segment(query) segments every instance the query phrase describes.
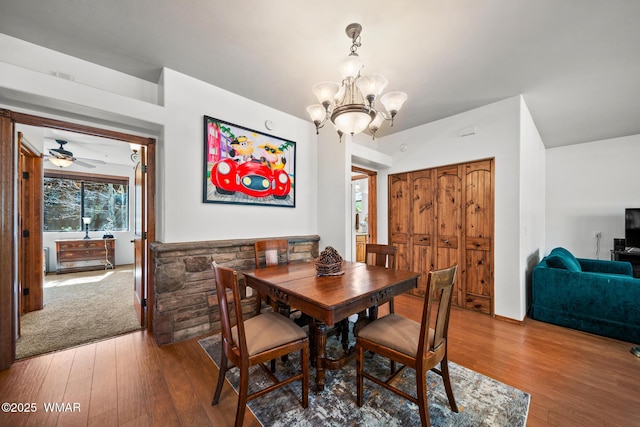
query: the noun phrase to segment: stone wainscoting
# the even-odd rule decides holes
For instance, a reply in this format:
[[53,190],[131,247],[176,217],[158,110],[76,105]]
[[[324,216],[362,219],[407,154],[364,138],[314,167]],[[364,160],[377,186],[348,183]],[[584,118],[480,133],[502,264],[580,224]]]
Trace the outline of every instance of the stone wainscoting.
[[[214,241],[170,243],[151,243],[151,247],[155,290],[153,312],[153,330],[155,339],[158,345],[172,343],[211,332],[219,331],[220,325],[212,262],[235,269],[240,273],[254,268],[255,257],[254,246],[255,241],[264,239],[239,239]],[[289,240],[289,254],[290,262],[306,262],[318,257],[319,235],[302,236],[274,237]],[[255,296],[242,299],[243,313],[249,317],[255,306]]]

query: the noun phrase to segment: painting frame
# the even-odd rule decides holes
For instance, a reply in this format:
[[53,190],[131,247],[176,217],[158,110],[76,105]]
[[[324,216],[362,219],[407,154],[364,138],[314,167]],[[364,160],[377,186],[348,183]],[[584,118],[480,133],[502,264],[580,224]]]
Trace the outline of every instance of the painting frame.
[[218,203],[296,208],[295,182],[296,162],[296,142],[262,132],[209,116],[204,115],[204,139],[203,203]]

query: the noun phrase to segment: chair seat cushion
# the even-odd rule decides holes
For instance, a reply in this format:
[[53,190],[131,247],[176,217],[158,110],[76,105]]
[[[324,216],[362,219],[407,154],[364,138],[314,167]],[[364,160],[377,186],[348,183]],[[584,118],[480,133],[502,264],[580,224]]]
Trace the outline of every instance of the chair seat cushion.
[[[359,331],[358,337],[368,340],[413,357],[417,356],[418,345],[420,334],[421,324],[412,320],[406,318],[393,313],[387,315],[372,322]],[[434,334],[434,330],[430,329],[428,338],[430,347],[433,340]]]
[[[306,332],[290,319],[278,313],[270,312],[266,312],[244,321],[244,326],[249,357],[270,349],[307,337]],[[232,331],[234,342],[237,342],[237,327],[233,326]]]

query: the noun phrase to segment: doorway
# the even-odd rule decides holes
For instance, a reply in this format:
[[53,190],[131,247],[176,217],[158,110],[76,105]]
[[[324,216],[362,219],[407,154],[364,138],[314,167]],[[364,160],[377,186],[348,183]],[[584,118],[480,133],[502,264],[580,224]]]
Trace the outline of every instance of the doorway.
[[351,181],[351,212],[352,234],[351,238],[353,261],[364,262],[366,243],[377,243],[377,172],[375,171],[355,166],[352,166]]
[[[15,347],[18,334],[19,316],[25,286],[33,286],[22,277],[23,268],[42,271],[43,260],[42,246],[35,256],[23,256],[19,249],[25,236],[29,236],[31,232],[20,228],[21,223],[18,219],[23,201],[28,198],[33,206],[42,206],[42,199],[35,201],[29,192],[22,195],[17,191],[22,175],[18,176],[18,169],[14,160],[21,146],[14,139],[15,126],[19,124],[106,138],[125,144],[136,144],[141,173],[136,175],[131,193],[140,198],[133,202],[140,209],[133,215],[137,219],[134,236],[131,242],[135,247],[135,258],[131,268],[135,291],[130,298],[138,305],[139,322],[152,331],[151,310],[146,310],[147,302],[150,307],[153,299],[153,282],[147,273],[149,269],[149,253],[148,242],[155,239],[153,190],[155,186],[155,139],[82,125],[13,112],[6,110],[0,110],[0,137],[3,143],[3,154],[7,154],[1,160],[4,171],[11,173],[9,179],[3,180],[2,191],[3,200],[10,201],[10,207],[5,203],[3,213],[13,216],[14,221],[4,221],[0,226],[0,246],[12,255],[7,261],[8,269],[3,270],[0,280],[0,293],[9,299],[0,298],[0,317],[3,321],[0,326],[0,370],[9,367],[15,358]],[[41,164],[45,159],[41,156],[34,156]],[[13,236],[21,235],[21,240],[15,240]]]

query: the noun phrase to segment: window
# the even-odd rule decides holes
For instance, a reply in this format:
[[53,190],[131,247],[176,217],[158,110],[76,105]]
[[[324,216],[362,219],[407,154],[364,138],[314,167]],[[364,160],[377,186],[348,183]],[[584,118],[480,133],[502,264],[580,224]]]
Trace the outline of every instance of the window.
[[83,216],[91,219],[89,226],[90,231],[102,230],[107,231],[129,231],[129,179],[125,177],[119,177],[100,175],[92,175],[70,172],[58,172],[46,171],[44,175],[44,232],[84,231]]

